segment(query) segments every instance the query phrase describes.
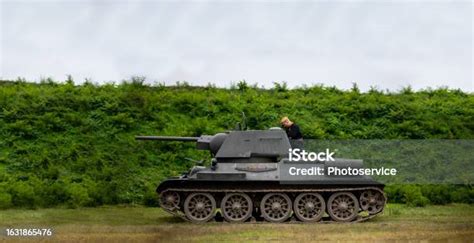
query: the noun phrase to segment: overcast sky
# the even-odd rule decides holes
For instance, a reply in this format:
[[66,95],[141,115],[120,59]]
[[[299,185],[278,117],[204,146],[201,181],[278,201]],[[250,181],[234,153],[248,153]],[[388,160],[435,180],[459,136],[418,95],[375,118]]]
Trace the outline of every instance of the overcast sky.
[[113,81],[119,82],[134,75],[145,76],[150,84],[155,81],[171,84],[183,79],[194,85],[215,84],[222,87],[242,79],[271,88],[274,81],[286,81],[290,87],[320,83],[346,89],[356,81],[363,91],[372,86],[382,89],[398,90],[410,84],[415,89],[444,86],[473,92],[473,1],[467,1],[294,1],[271,2],[267,1],[49,1],[1,1],[1,26],[0,77],[7,80],[22,77],[34,81],[46,76],[62,80],[70,73],[79,84],[87,77],[98,83]]

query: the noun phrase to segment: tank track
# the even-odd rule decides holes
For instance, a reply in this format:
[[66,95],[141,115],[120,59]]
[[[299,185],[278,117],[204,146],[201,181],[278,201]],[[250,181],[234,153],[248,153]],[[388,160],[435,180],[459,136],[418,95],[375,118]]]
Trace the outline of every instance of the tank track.
[[[359,211],[356,218],[347,223],[354,223],[366,221],[382,213],[386,205],[387,198],[383,190],[377,187],[352,187],[350,188],[334,188],[312,189],[291,188],[279,189],[241,189],[227,188],[229,189],[222,188],[218,189],[186,188],[168,188],[160,193],[160,197],[161,199],[166,192],[176,192],[189,194],[194,193],[219,193],[223,194],[232,193],[258,193],[262,194],[275,193],[284,193],[288,194],[303,193],[325,193],[331,195],[340,192],[351,192],[355,194],[360,194],[365,191],[375,191],[380,193],[383,197],[383,205],[381,210],[372,214],[365,210],[364,210],[359,206]],[[341,223],[341,222],[334,220],[330,217],[325,217],[315,222],[304,222],[296,218],[292,208],[292,216],[287,220],[279,223],[286,223],[290,224],[295,223]],[[183,211],[182,207],[177,206],[170,209],[171,208],[161,207],[167,212],[188,222],[197,223],[188,218]],[[273,223],[264,220],[263,218],[259,221],[253,215],[249,220],[245,220],[245,223]],[[214,217],[208,221],[217,221],[214,214]],[[359,204],[361,199],[357,198]],[[256,207],[259,205],[254,205],[254,209]],[[364,215],[360,214],[365,211]],[[219,208],[219,204],[217,204],[217,208]],[[181,205],[183,200],[180,201]],[[325,210],[327,214],[327,209],[325,209]],[[327,199],[325,199],[326,203]]]

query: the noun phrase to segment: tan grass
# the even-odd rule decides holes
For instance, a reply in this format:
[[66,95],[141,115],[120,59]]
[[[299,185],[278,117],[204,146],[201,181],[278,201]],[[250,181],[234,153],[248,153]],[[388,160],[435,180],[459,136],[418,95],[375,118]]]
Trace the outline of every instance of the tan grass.
[[466,205],[430,206],[423,208],[411,208],[400,205],[390,205],[384,214],[368,222],[345,224],[279,224],[257,223],[236,224],[213,222],[205,224],[191,224],[167,215],[157,208],[127,207],[112,207],[76,209],[6,210],[0,212],[0,227],[53,227],[54,237],[34,238],[4,237],[0,239],[15,242],[21,241],[66,242],[160,242],[164,241],[185,242],[190,241],[199,242],[276,241],[297,242],[320,241],[338,241],[342,242],[353,241],[365,242],[370,241],[453,241],[472,242],[474,238],[474,206]]

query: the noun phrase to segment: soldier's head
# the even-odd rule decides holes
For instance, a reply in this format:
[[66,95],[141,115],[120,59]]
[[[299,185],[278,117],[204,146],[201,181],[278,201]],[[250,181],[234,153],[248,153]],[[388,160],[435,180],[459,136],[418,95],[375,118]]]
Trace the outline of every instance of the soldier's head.
[[285,116],[286,117],[283,117],[280,121],[281,125],[286,128],[290,127],[293,123],[290,119],[289,121],[289,118]]

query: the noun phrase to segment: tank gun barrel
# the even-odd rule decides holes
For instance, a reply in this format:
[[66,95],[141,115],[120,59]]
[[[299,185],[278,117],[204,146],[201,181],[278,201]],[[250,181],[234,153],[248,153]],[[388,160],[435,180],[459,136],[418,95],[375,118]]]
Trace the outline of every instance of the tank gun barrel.
[[197,142],[199,139],[199,137],[188,137],[170,136],[135,136],[135,139],[138,140],[149,140],[168,141],[173,141],[190,142]]
[[196,142],[196,149],[203,150],[209,150],[212,154],[216,154],[220,147],[223,143],[227,136],[227,134],[223,133],[219,133],[215,135],[202,135],[199,137],[191,137],[169,136],[135,136],[135,140],[145,140],[168,141],[191,142]]

